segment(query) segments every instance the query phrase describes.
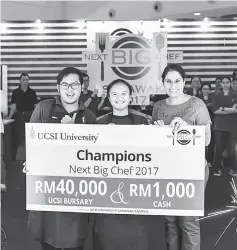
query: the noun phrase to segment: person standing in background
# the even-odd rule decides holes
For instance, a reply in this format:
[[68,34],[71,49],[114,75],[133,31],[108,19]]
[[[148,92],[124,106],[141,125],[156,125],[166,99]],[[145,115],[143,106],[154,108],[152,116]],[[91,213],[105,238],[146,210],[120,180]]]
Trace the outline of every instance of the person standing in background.
[[[203,83],[200,88],[200,96],[199,98],[203,100],[203,101],[206,105],[209,112],[210,117],[213,125],[213,117],[214,115],[211,106],[212,102],[212,98],[213,94],[211,91],[211,84],[207,83]],[[214,134],[211,126],[211,140],[210,144],[206,148],[206,158],[208,167],[211,167],[213,163],[215,149],[215,145]]]
[[190,89],[187,91],[186,92],[187,96],[188,95],[199,97],[200,93],[200,89],[202,82],[200,77],[198,76],[193,76],[191,79],[190,83],[191,85],[191,89]]
[[89,109],[91,111],[96,115],[97,114],[98,96],[97,98],[98,90],[96,89],[92,92],[93,91],[89,90],[89,83],[90,79],[88,75],[85,73],[83,73],[83,79],[84,83],[83,84],[83,88],[82,92],[80,96],[80,102],[83,102],[85,106],[85,108]]
[[237,78],[237,70],[236,68],[233,72],[232,78]]
[[236,145],[236,139],[235,137],[237,125],[237,97],[231,89],[231,78],[226,76],[222,78],[221,85],[223,89],[219,94],[213,96],[212,105],[214,116],[214,121],[213,128],[215,135],[216,149],[214,158],[215,176],[221,176],[223,173],[222,169],[223,163],[223,153],[225,149],[226,149],[228,145],[232,145],[228,152],[228,157],[230,161],[230,167],[229,174],[233,176],[237,176],[237,172]]
[[36,93],[33,89],[29,87],[29,75],[26,73],[22,73],[20,76],[20,85],[18,88],[13,91],[11,101],[11,108],[10,113],[8,117],[10,119],[14,119],[15,121],[13,127],[13,156],[14,160],[16,158],[17,150],[19,145],[22,144],[24,145],[25,139],[25,123],[29,121],[32,113],[38,101]]
[[235,78],[233,78],[231,84],[231,86],[233,93],[237,95],[237,77]]
[[107,91],[103,91],[102,96],[101,94],[101,98],[99,98],[99,103],[97,108],[98,114],[99,117],[112,111],[112,107],[110,102],[107,96]]
[[[205,126],[205,135],[206,147],[210,143],[211,133],[210,129],[211,121],[207,108],[203,101],[197,97],[188,95],[183,92],[185,84],[186,75],[185,72],[181,66],[177,64],[169,64],[164,70],[162,76],[162,80],[166,92],[169,97],[167,99],[159,101],[154,105],[152,116],[152,123],[159,127],[161,126],[168,125],[172,127],[174,133],[178,132],[183,126],[194,125],[200,125]],[[200,224],[197,216],[185,216],[181,217],[173,216],[165,216],[165,226],[167,250],[200,250],[201,245]],[[207,166],[205,167],[206,175],[206,179],[207,181],[209,171]],[[192,165],[190,165],[190,171],[192,171]]]
[[220,77],[216,77],[215,81],[214,85],[215,83],[215,90],[213,91],[213,95],[215,95],[219,94],[222,90],[221,81],[222,83],[222,78]]

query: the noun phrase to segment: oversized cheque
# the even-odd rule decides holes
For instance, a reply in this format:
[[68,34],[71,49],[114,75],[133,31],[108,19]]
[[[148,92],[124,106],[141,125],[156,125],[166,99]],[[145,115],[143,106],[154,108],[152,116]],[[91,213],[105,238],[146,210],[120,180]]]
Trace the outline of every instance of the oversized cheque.
[[205,128],[201,126],[193,127],[187,127],[176,134],[172,134],[172,130],[167,127],[160,128],[153,126],[80,125],[46,124],[31,124],[26,124],[27,166],[29,170],[27,174],[27,210],[55,211],[97,213],[132,214],[189,215],[203,216],[204,206],[204,183],[205,161]]

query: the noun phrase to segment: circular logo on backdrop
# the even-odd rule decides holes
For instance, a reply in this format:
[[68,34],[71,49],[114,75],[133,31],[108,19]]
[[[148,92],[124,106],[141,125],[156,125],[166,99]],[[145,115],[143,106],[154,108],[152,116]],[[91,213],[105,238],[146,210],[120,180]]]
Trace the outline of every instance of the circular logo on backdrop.
[[177,142],[182,145],[186,145],[190,143],[191,141],[191,137],[192,137],[190,132],[186,130],[180,130],[177,134]]
[[150,71],[151,67],[150,62],[151,64],[151,46],[147,40],[142,37],[137,35],[128,34],[118,38],[114,43],[112,47],[112,56],[113,64],[112,69],[116,75],[123,79],[130,80],[136,80],[143,77]]
[[111,36],[119,36],[127,34],[133,34],[131,33],[133,32],[128,29],[122,28],[121,28],[114,30],[111,34]]

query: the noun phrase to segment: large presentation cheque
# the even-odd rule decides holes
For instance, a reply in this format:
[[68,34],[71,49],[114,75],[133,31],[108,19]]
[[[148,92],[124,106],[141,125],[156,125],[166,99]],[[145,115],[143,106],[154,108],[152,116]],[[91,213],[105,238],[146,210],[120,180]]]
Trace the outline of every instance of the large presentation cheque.
[[135,126],[97,125],[31,124],[26,124],[26,159],[28,172],[27,177],[27,210],[96,213],[124,214],[198,216],[204,216],[205,135],[205,128],[201,126],[192,126],[186,127],[174,135],[171,128],[141,125]]

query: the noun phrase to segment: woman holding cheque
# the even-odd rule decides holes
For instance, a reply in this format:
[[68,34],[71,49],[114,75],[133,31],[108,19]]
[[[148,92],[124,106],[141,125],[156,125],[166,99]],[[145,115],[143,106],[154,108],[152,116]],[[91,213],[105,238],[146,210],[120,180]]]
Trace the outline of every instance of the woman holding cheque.
[[[94,250],[148,250],[148,243],[145,217],[140,215],[130,215],[99,214],[95,215],[94,236]],[[132,89],[129,83],[121,79],[117,79],[109,84],[107,88],[107,95],[112,107],[112,112],[97,119],[97,124],[107,124],[130,125],[137,125],[141,124],[148,125],[148,122],[145,117],[130,113],[129,114],[128,107],[131,99]]]
[[[206,106],[202,100],[194,96],[187,95],[183,93],[186,75],[183,69],[180,65],[172,64],[166,67],[162,75],[162,80],[166,93],[169,97],[167,99],[159,101],[153,106],[152,123],[158,126],[170,125],[173,129],[174,134],[184,126],[193,125],[204,125],[206,129],[206,147],[210,142],[211,132],[210,130],[211,120]],[[165,220],[166,242],[168,250],[200,250],[200,226],[199,221],[196,221],[197,217],[191,216],[178,217],[170,216],[166,216]],[[181,237],[179,236],[181,231]]]

